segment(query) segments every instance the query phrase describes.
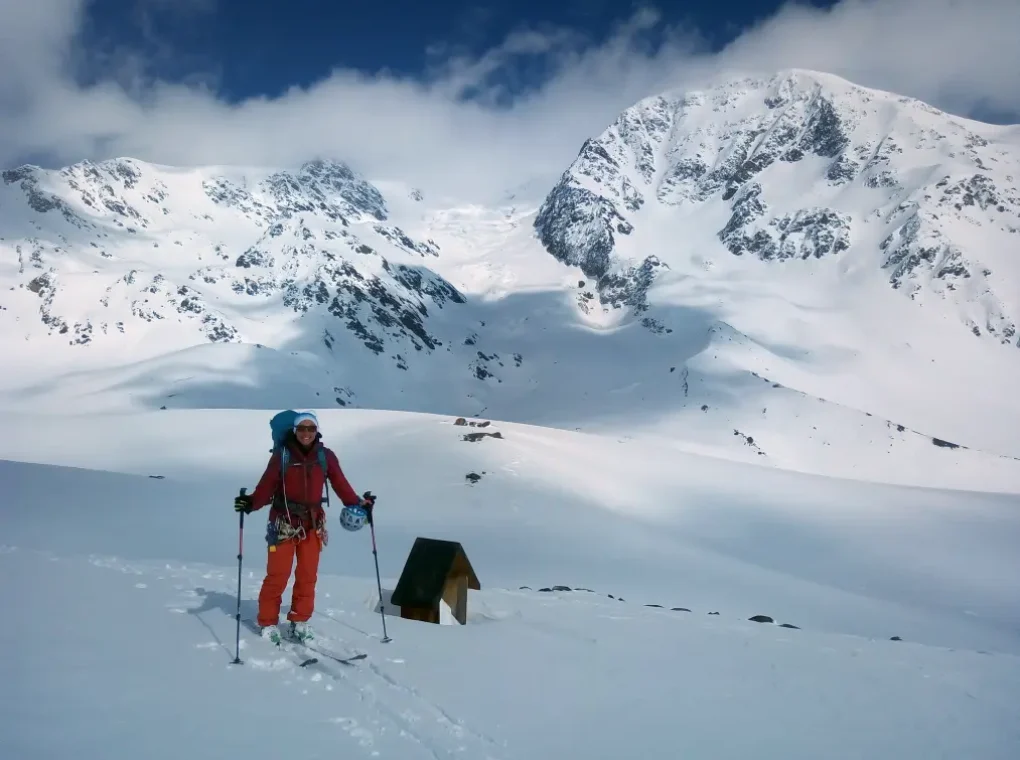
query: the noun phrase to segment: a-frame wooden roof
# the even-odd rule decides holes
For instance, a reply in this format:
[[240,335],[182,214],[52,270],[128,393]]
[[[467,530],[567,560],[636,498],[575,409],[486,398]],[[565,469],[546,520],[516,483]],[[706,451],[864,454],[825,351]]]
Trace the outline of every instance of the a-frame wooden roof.
[[468,576],[468,587],[480,591],[480,583],[460,542],[417,537],[391,598],[392,604],[404,607],[433,607],[439,603],[447,578],[463,575]]

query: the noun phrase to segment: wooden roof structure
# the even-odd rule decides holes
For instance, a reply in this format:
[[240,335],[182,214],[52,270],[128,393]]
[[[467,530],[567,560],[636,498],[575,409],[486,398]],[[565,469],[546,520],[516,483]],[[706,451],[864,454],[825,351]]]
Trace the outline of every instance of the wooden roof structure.
[[[461,544],[455,541],[418,537],[413,545],[397,584],[391,596],[391,603],[401,607],[402,611],[417,609],[438,612],[440,600],[450,596],[463,597],[468,589],[480,590],[480,582]],[[455,614],[463,625],[466,612],[466,598],[458,599]],[[454,607],[455,598],[446,598],[447,603]],[[453,581],[463,592],[455,591],[452,586]]]

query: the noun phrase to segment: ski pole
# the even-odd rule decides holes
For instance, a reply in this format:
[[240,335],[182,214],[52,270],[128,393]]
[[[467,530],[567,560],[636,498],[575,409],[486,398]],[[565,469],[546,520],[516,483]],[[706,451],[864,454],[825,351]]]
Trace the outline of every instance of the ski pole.
[[[236,622],[236,640],[235,644],[236,650],[235,658],[231,664],[241,664],[242,662],[239,657],[239,644],[241,612],[241,595],[242,573],[243,541],[244,510],[239,512],[239,546],[237,558],[238,560],[238,574],[237,607],[235,616]],[[246,495],[246,488],[240,488],[240,496]]]
[[[370,508],[368,511],[368,520],[370,528],[372,543],[372,549],[375,565],[379,595],[380,612],[382,620],[383,636],[382,643],[387,643],[391,641],[387,634],[386,629],[384,605],[382,595],[381,583],[375,534],[373,514],[374,509]],[[364,494],[363,498],[371,501],[374,508],[374,502],[375,498],[369,491]]]

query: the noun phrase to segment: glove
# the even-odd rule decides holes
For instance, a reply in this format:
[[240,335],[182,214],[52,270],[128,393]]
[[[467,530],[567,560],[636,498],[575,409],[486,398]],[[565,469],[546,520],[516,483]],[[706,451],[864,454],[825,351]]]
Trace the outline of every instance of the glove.
[[244,495],[240,495],[235,498],[234,507],[235,512],[243,512],[247,514],[253,512],[253,506],[252,497],[246,494]]
[[360,505],[367,513],[367,518],[370,524],[373,518],[372,516],[376,497],[369,490],[361,497]]

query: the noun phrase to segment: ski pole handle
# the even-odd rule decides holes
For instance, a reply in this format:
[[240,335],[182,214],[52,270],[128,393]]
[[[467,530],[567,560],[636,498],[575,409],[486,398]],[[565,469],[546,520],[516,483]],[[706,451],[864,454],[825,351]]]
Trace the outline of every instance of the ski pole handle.
[[[243,510],[239,512],[240,516],[240,524],[242,531],[243,529],[244,516],[245,512]],[[239,496],[245,496],[247,489],[243,486],[239,491]]]

